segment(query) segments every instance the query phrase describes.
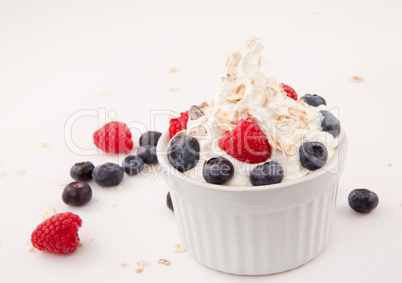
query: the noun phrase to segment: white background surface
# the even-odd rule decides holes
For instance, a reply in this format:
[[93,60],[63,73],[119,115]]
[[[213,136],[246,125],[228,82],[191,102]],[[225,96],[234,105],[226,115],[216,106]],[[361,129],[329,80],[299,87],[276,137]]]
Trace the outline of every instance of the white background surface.
[[[402,164],[401,141],[401,99],[402,1],[336,1],[336,5],[325,1],[40,1],[11,1],[0,0],[0,171],[6,173],[0,180],[0,282],[191,282],[402,282],[402,187],[400,181]],[[306,93],[317,93],[325,97],[330,107],[339,106],[340,121],[350,140],[347,167],[340,184],[336,214],[331,240],[324,252],[311,262],[295,270],[270,276],[244,277],[226,274],[201,266],[186,253],[173,253],[173,246],[180,242],[173,214],[165,207],[165,197],[168,190],[161,177],[149,176],[126,177],[121,188],[103,189],[92,182],[93,200],[83,208],[69,207],[62,202],[60,185],[70,183],[69,169],[76,162],[89,160],[98,165],[106,161],[121,162],[123,157],[104,155],[81,156],[66,146],[64,128],[70,116],[80,110],[114,110],[118,121],[143,123],[149,129],[152,109],[182,111],[205,100],[211,101],[218,88],[226,56],[240,47],[252,35],[260,36],[264,45],[264,72],[295,88],[300,97]],[[54,256],[37,251],[30,251],[30,234],[43,219],[41,215],[50,206],[58,212],[71,211],[81,216],[84,224],[79,233],[84,246],[68,257]],[[348,192],[357,187],[366,187],[378,193],[380,206],[370,215],[359,215],[350,209],[347,203]],[[98,127],[98,118],[89,116],[76,120],[70,134],[78,147],[92,149],[92,134]],[[143,259],[150,263],[141,274],[135,273],[136,261]],[[161,131],[167,128],[168,118],[158,115],[156,129]],[[173,262],[170,266],[156,264],[161,257]],[[365,82],[355,84],[350,78],[356,75],[363,77]],[[181,87],[178,92],[170,92],[169,87]],[[178,70],[173,73],[167,72],[172,65]],[[16,175],[17,170],[25,170],[25,175]],[[100,92],[111,92],[111,96],[101,96]],[[133,133],[138,147],[138,132]],[[40,148],[43,143],[49,144],[48,148]]]

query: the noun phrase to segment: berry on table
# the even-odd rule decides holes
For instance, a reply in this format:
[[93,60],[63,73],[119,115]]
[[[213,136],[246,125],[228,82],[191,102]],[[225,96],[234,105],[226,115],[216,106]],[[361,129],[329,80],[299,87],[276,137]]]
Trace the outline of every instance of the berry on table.
[[321,122],[321,126],[322,130],[327,132],[331,134],[333,137],[337,137],[339,135],[341,128],[339,120],[330,112],[325,110],[321,110],[323,111],[320,111],[323,117],[322,121]]
[[161,132],[155,131],[147,131],[140,136],[139,142],[140,146],[147,145],[156,146],[158,141],[162,134]]
[[67,204],[73,206],[82,206],[86,204],[91,200],[92,196],[92,192],[91,187],[86,183],[81,181],[77,181],[69,184],[64,188],[62,196],[62,200]]
[[80,242],[78,234],[79,227],[82,227],[82,221],[79,216],[70,212],[60,213],[52,216],[37,226],[31,235],[31,243],[38,250],[54,254],[63,255],[70,254],[76,250]]
[[200,146],[197,140],[191,136],[185,135],[178,135],[173,138],[170,143],[168,149],[167,153],[168,159],[171,165],[179,171],[184,172],[191,169],[196,166],[196,165],[199,160]]
[[288,97],[293,99],[295,100],[299,99],[298,98],[297,94],[293,88],[283,83],[282,82],[282,86]]
[[171,138],[177,134],[179,132],[186,129],[187,128],[187,124],[189,117],[188,111],[180,113],[180,117],[171,119],[169,122],[169,130],[170,136]]
[[203,169],[203,176],[206,182],[214,184],[223,184],[227,182],[233,177],[234,173],[234,167],[232,163],[227,159],[223,157],[219,157],[215,158],[210,159],[204,164]]
[[172,201],[170,191],[167,193],[166,200],[166,204],[169,209],[174,212],[173,204]]
[[138,149],[137,154],[146,164],[157,164],[158,162],[156,150],[156,146],[147,145],[143,145],[145,146],[142,146]]
[[77,181],[82,181],[84,182],[90,180],[92,177],[92,172],[94,168],[94,166],[91,162],[88,161],[84,162],[76,163],[75,166],[74,164],[70,170],[70,174],[73,179]]
[[250,181],[254,186],[269,185],[279,183],[283,180],[284,176],[284,167],[280,164],[275,161],[268,161],[268,162],[256,166],[251,172],[249,177]]
[[230,131],[225,132],[220,138],[217,145],[228,154],[240,161],[252,164],[260,163],[266,161],[271,155],[271,149],[266,136],[257,123],[251,118],[238,119],[236,128]]
[[304,142],[299,148],[299,154],[301,165],[305,168],[309,170],[314,171],[322,167],[326,164],[328,157],[328,155],[326,147],[320,142]]
[[375,209],[378,205],[379,203],[379,199],[377,195],[377,194],[367,189],[361,189],[363,188],[359,189],[355,189],[351,191],[348,197],[348,202],[351,208],[357,212],[362,213],[369,213]]
[[124,171],[122,167],[121,168],[118,164],[110,163],[106,163],[98,166],[93,170],[92,177],[96,183],[100,186],[105,187],[110,187],[119,185],[123,179],[124,175]]
[[123,161],[122,166],[124,170],[127,174],[131,176],[136,175],[139,173],[140,173],[144,166],[144,162],[143,159],[136,155],[129,155],[131,156],[127,156]]
[[93,134],[94,143],[97,147],[105,152],[116,153],[125,153],[129,151],[133,148],[133,143],[131,139],[132,135],[129,128],[126,124],[121,122],[114,121],[106,124],[98,130]]
[[311,95],[312,94],[306,94],[299,99],[301,99],[306,103],[311,106],[316,107],[320,105],[327,105],[326,102],[326,100],[322,97],[315,94]]

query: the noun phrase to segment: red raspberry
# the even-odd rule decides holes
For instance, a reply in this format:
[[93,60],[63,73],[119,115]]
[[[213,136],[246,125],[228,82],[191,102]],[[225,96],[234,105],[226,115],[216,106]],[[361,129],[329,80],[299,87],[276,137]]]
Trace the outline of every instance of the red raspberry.
[[114,121],[106,124],[101,128],[95,132],[94,132],[93,136],[94,142],[97,147],[105,152],[118,153],[125,153],[133,148],[133,143],[131,139],[132,135],[129,129],[126,124],[121,122]]
[[171,139],[176,133],[177,133],[182,130],[185,130],[187,127],[187,123],[189,118],[188,111],[180,113],[180,117],[171,119],[169,123],[169,131]]
[[268,142],[268,139],[259,126],[251,117],[237,120],[237,127],[230,131],[228,131],[221,136],[218,142],[219,147],[228,154],[242,162],[253,164],[266,161],[271,155],[271,148]]
[[61,213],[54,215],[47,219],[39,225],[37,227],[33,232],[31,236],[31,242],[34,247],[39,250],[50,253],[63,255],[72,253],[76,250],[80,242],[77,231],[82,225],[82,221],[79,216],[67,211],[66,213]]
[[287,95],[289,97],[295,100],[299,99],[298,98],[297,94],[293,88],[283,83],[282,84],[283,88]]

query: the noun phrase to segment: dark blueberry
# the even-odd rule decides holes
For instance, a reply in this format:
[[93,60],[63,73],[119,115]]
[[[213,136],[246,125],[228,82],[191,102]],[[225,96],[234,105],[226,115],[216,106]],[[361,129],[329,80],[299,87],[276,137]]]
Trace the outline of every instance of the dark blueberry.
[[190,136],[186,135],[178,135],[173,138],[170,143],[167,153],[168,159],[172,166],[181,172],[184,172],[191,169],[196,166],[197,162],[199,161],[199,157],[200,147],[198,141],[194,138]]
[[283,180],[284,176],[284,167],[275,161],[268,161],[268,162],[256,166],[251,172],[249,178],[252,185],[257,186],[274,184],[279,183]]
[[136,155],[130,155],[125,158],[122,164],[122,166],[124,170],[128,175],[132,176],[137,174],[140,173],[144,166],[144,162],[143,159]]
[[234,173],[234,167],[232,163],[227,159],[223,157],[220,157],[216,158],[212,158],[210,159],[204,164],[203,169],[203,176],[206,182],[214,184],[223,184],[227,182],[233,177]]
[[357,212],[362,213],[369,213],[375,209],[378,205],[379,203],[379,199],[376,193],[373,192],[367,189],[355,189],[350,192],[350,193],[348,197],[348,201],[351,208]]
[[156,151],[156,146],[146,145],[144,146],[142,146],[138,149],[137,154],[140,158],[142,158],[145,163],[150,164],[157,164],[158,162]]
[[77,181],[69,184],[64,188],[62,196],[62,200],[67,204],[73,206],[82,206],[86,204],[91,200],[92,196],[92,192],[91,187],[86,183],[81,181]]
[[299,99],[301,99],[305,102],[311,106],[316,107],[320,105],[327,105],[325,99],[322,97],[315,94],[311,95],[312,94],[306,94]]
[[323,119],[321,123],[321,126],[323,130],[329,133],[334,137],[336,137],[339,135],[341,128],[339,120],[330,112],[325,110],[321,110],[323,111],[320,111],[323,117]]
[[94,165],[90,162],[86,161],[86,162],[77,163],[71,168],[70,173],[71,177],[75,180],[80,181],[87,181],[91,179],[92,177],[92,172],[94,168]]
[[162,133],[155,131],[150,131],[143,133],[140,137],[139,142],[140,146],[148,145],[155,146],[156,146],[159,139],[162,134]]
[[170,192],[168,192],[166,198],[166,203],[168,208],[174,212],[173,204],[172,201],[171,197]]
[[305,168],[312,171],[316,170],[322,167],[326,164],[328,156],[327,150],[326,148],[322,143],[318,142],[305,142],[300,146],[299,150],[299,154],[301,165]]
[[92,177],[96,183],[100,186],[107,187],[118,186],[116,185],[120,184],[123,179],[124,175],[124,171],[122,167],[121,168],[118,164],[110,163],[105,163],[105,164],[97,166],[95,168],[92,173]]

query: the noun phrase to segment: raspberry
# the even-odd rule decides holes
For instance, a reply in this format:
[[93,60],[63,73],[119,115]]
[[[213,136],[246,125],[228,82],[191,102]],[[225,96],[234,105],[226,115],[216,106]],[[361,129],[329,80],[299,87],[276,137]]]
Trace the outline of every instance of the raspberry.
[[187,127],[187,123],[189,118],[188,111],[180,113],[180,117],[171,119],[169,123],[169,131],[171,139],[174,135],[180,131],[185,130]]
[[50,253],[63,255],[72,253],[76,250],[80,242],[78,235],[78,228],[82,226],[82,221],[79,216],[67,211],[66,213],[61,213],[54,215],[47,219],[39,225],[37,227],[33,232],[31,236],[31,242],[34,247],[39,250]]
[[237,120],[237,127],[230,131],[228,131],[221,136],[218,142],[219,147],[231,156],[243,162],[252,164],[264,162],[271,156],[271,148],[268,142],[268,139],[259,126],[251,117]]
[[289,97],[295,100],[299,99],[298,98],[297,94],[293,88],[283,83],[282,84],[283,88],[287,95]]
[[93,136],[94,142],[97,147],[105,152],[118,153],[125,153],[133,148],[133,143],[131,139],[132,135],[127,125],[121,122],[114,121],[106,124],[101,128],[95,132],[94,132]]

